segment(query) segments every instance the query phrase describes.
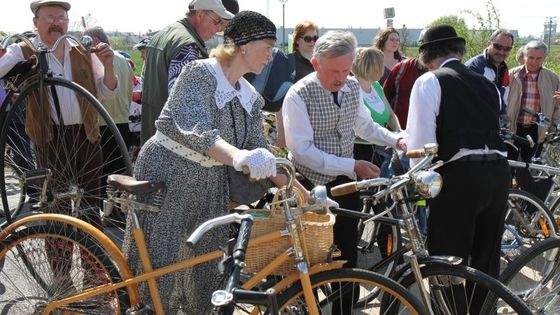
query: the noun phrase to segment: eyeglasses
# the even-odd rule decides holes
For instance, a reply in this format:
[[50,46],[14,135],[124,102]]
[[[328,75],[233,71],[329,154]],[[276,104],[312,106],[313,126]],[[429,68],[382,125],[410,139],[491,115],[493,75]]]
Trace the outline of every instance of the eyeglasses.
[[214,25],[214,26],[218,26],[222,25],[226,23],[223,19],[217,16],[213,16],[210,12],[213,12],[211,11],[205,11],[206,15],[211,19]]
[[318,40],[319,36],[315,35],[317,36],[310,36],[306,35],[308,36],[303,36],[302,39],[306,42],[308,43],[312,41],[315,42]]
[[37,18],[41,19],[47,23],[50,24],[54,23],[55,21],[58,23],[66,23],[70,20],[65,16],[60,16],[55,18],[54,16],[49,15],[47,16],[42,16]]
[[511,51],[512,49],[512,47],[510,46],[503,46],[497,43],[492,43],[493,48],[497,50],[501,50],[507,52]]

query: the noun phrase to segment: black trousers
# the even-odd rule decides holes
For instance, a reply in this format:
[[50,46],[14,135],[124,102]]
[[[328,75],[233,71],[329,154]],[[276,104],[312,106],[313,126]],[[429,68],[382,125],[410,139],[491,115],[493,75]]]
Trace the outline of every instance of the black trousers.
[[[487,161],[457,161],[446,164],[439,171],[442,176],[444,185],[440,194],[431,201],[428,222],[428,239],[427,244],[430,255],[448,255],[461,257],[464,264],[482,271],[496,278],[499,276],[501,239],[504,229],[505,214],[508,191],[511,181],[508,165],[505,159]],[[482,305],[486,293],[479,289],[474,296],[473,306],[475,310]]]
[[501,238],[504,230],[504,222],[508,189],[511,182],[507,160],[452,162],[443,166],[440,172],[444,183],[441,193],[430,202],[430,215],[428,221],[428,247],[430,255],[451,255],[461,257],[465,263],[494,277],[499,276],[499,269]]
[[519,145],[517,153],[512,147],[508,151],[508,159],[519,160],[526,162],[531,162],[531,160],[534,156],[538,156],[540,153],[540,148],[542,145],[537,143],[538,139],[538,127],[535,123],[528,126],[525,126],[521,124],[518,124],[517,127],[516,135],[520,137],[525,138],[528,134],[532,138],[535,144],[532,148],[530,147]]

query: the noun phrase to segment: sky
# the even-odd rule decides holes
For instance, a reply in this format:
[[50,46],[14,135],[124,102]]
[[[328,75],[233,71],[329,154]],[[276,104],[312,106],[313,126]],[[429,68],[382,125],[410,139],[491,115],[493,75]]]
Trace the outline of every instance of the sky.
[[[422,28],[438,17],[449,15],[457,15],[464,18],[469,26],[477,25],[475,20],[463,10],[470,10],[486,16],[486,4],[490,0],[470,0],[466,1],[448,0],[287,0],[284,6],[284,20],[286,27],[294,27],[299,21],[310,20],[325,28],[376,28],[386,26],[386,21],[383,17],[383,9],[393,7],[395,11],[394,26],[400,29],[404,23],[407,28]],[[86,0],[69,1],[73,6],[69,12],[71,27],[78,28],[81,16],[85,16],[108,31],[132,32],[142,34],[150,30],[157,30],[184,16],[189,0]],[[501,27],[517,30],[521,36],[535,35],[539,37],[542,33],[546,19],[555,14],[560,15],[560,0],[533,0],[529,1],[491,0],[499,14]],[[2,0],[4,12],[0,21],[0,30],[11,33],[32,30],[32,14],[29,8],[30,0]],[[267,16],[280,28],[283,23],[282,5],[279,0],[238,0],[241,10],[251,10],[259,12]],[[556,21],[560,21],[559,15]]]

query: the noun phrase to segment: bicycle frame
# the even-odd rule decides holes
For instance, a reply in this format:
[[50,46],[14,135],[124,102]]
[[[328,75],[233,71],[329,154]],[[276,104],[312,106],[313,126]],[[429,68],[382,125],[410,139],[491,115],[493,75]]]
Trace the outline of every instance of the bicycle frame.
[[[147,282],[156,315],[164,313],[156,281],[158,277],[218,259],[225,255],[225,251],[219,250],[208,253],[153,270],[145,242],[144,233],[141,227],[134,207],[126,207],[129,203],[141,207],[145,206],[128,197],[116,197],[114,201],[119,202],[130,211],[131,219],[132,236],[139,250],[140,261],[143,267],[144,273],[139,275],[134,275],[121,251],[105,234],[91,225],[72,216],[56,214],[41,214],[29,216],[16,221],[0,231],[0,242],[17,229],[27,224],[44,221],[64,223],[69,225],[88,234],[104,248],[120,270],[123,281],[117,283],[107,284],[85,290],[75,295],[51,302],[43,309],[43,314],[47,314],[62,306],[88,298],[126,287],[129,294],[131,307],[141,303],[137,284],[141,282]],[[294,201],[295,197],[286,198],[290,193],[294,177],[289,177],[287,189],[282,191],[282,200],[278,202],[284,205],[287,226],[287,230],[277,231],[266,234],[249,241],[249,248],[265,243],[278,241],[286,237],[290,238],[291,247],[277,257],[268,265],[243,284],[240,288],[250,290],[293,256],[296,258],[296,270],[272,287],[278,293],[299,280],[302,284],[305,300],[309,307],[311,314],[320,314],[314,302],[315,298],[311,286],[310,276],[323,271],[342,268],[345,261],[335,261],[316,265],[309,267],[304,254],[305,241],[300,234],[300,225],[294,217],[290,208],[290,202]],[[315,206],[311,206],[307,211],[318,210],[324,210],[322,202],[326,201],[326,192],[323,188],[315,191]],[[198,238],[211,225],[210,221],[217,220],[224,217],[220,217],[203,223],[192,235],[189,240]],[[280,158],[276,161],[292,174],[296,172],[291,163],[284,159]],[[145,210],[154,210],[154,208],[146,205]]]

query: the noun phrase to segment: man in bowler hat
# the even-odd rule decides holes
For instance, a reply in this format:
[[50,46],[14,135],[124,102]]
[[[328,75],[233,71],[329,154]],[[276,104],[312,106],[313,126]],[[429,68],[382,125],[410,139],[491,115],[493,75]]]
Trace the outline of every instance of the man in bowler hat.
[[[416,80],[412,90],[407,126],[409,149],[418,149],[429,143],[439,144],[437,159],[442,160],[446,163],[436,170],[442,175],[444,185],[440,194],[431,201],[428,223],[428,250],[431,255],[450,255],[462,258],[463,263],[496,277],[499,273],[501,237],[504,230],[504,220],[510,175],[506,158],[506,148],[499,135],[500,95],[493,83],[463,65],[461,60],[466,50],[464,39],[457,36],[455,29],[448,25],[438,25],[427,30],[419,48],[419,60],[430,70]],[[413,159],[411,167],[419,161]],[[476,301],[472,306],[477,308]]]

